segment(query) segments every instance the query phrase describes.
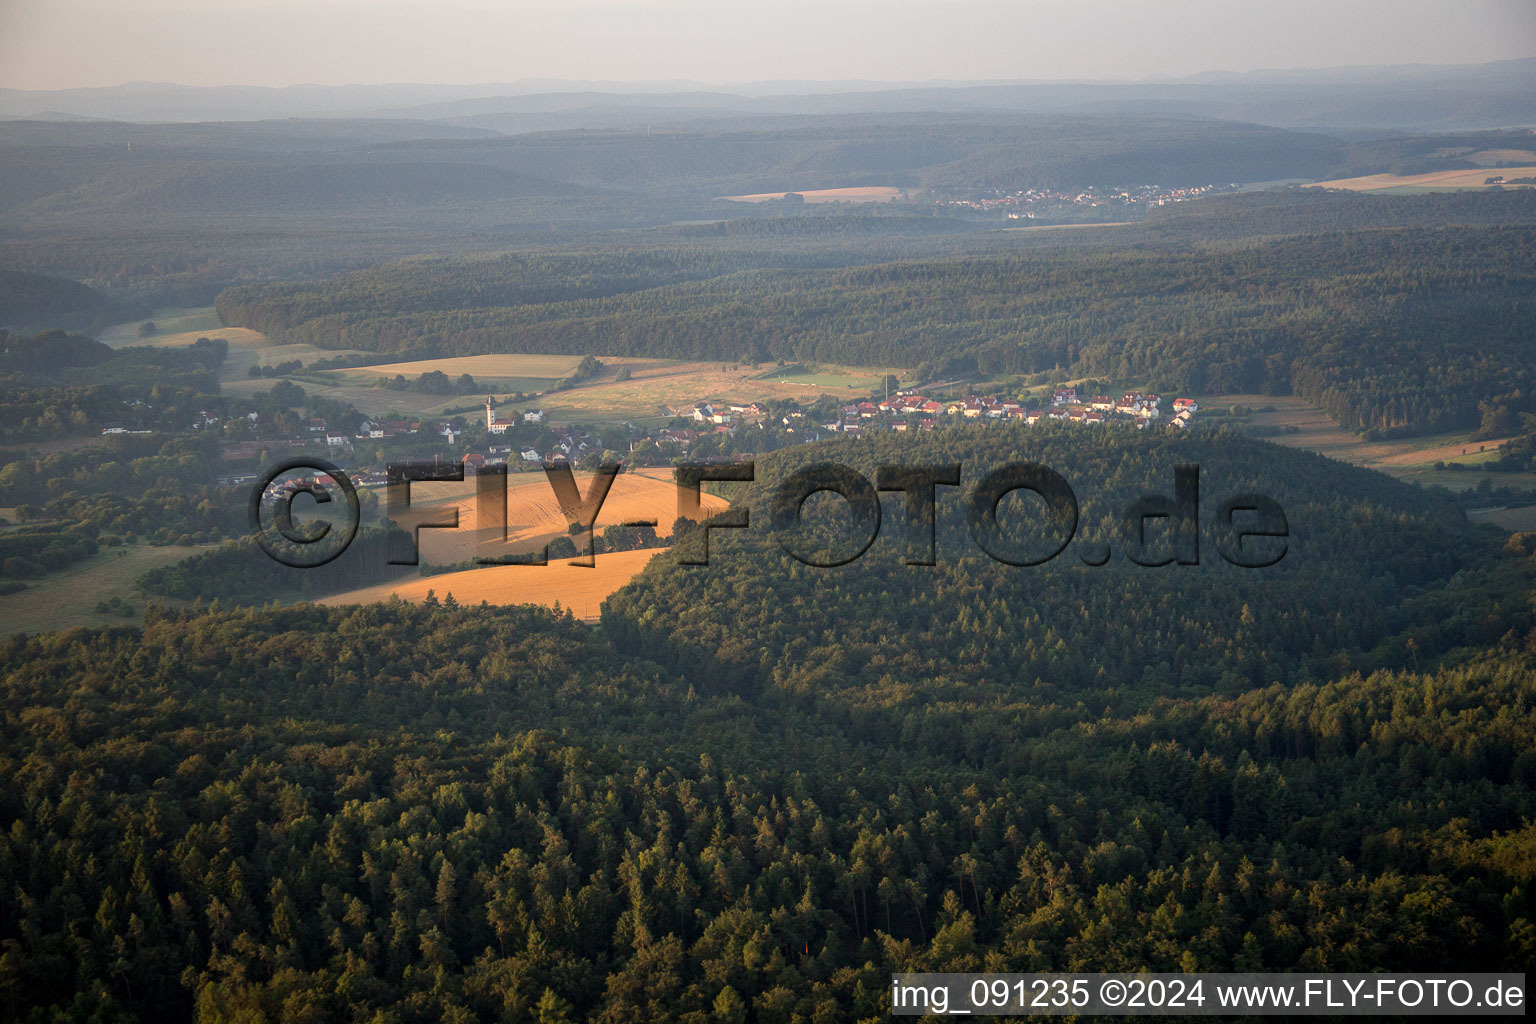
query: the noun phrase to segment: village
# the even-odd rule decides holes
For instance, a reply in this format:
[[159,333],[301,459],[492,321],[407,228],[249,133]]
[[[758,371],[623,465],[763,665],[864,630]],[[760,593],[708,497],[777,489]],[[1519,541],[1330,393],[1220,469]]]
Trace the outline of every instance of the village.
[[1233,183],[1220,185],[1208,184],[1174,187],[1147,184],[1126,186],[1088,186],[1066,190],[1042,188],[1016,189],[975,189],[934,193],[934,202],[950,211],[1001,214],[1008,220],[1023,221],[1049,219],[1101,212],[1144,213],[1146,210],[1240,189],[1239,185]]
[[[542,409],[516,410],[487,397],[483,419],[437,421],[363,418],[351,431],[334,430],[323,417],[310,417],[306,434],[243,441],[223,447],[224,460],[234,464],[256,462],[280,450],[319,449],[348,463],[356,481],[365,487],[385,484],[387,462],[431,450],[433,461],[455,460],[467,471],[496,466],[531,469],[565,463],[591,470],[604,461],[621,461],[637,466],[665,465],[682,458],[708,462],[744,461],[770,450],[835,437],[854,438],[884,432],[932,431],[956,423],[1072,424],[1087,427],[1145,427],[1160,423],[1179,430],[1189,427],[1200,407],[1193,398],[1174,398],[1165,409],[1162,396],[1130,390],[1118,395],[1080,394],[1075,386],[1051,388],[1048,402],[991,394],[937,400],[914,388],[837,406],[824,400],[808,410],[792,400],[770,403],[709,400],[667,409],[671,420],[663,426],[546,424]],[[235,487],[256,478],[256,472],[232,472],[221,481]],[[392,457],[358,465],[371,443]],[[250,413],[250,429],[260,432],[260,414]],[[461,447],[469,449],[454,457],[446,454]]]

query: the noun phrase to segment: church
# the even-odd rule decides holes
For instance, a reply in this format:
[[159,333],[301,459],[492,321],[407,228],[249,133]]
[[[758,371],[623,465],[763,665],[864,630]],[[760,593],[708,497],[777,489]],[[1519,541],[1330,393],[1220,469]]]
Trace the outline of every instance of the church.
[[496,414],[494,397],[488,396],[486,400],[486,428],[489,433],[498,435],[503,434],[509,429],[517,425],[517,421],[514,409],[512,418],[499,418]]

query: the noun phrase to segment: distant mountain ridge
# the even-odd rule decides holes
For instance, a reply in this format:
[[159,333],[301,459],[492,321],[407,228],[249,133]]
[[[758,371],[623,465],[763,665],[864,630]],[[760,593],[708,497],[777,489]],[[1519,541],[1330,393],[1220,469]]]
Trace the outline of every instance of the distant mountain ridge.
[[776,81],[715,86],[679,81],[622,83],[536,80],[501,84],[461,85],[406,84],[268,87],[244,86],[196,87],[162,83],[136,83],[104,88],[31,91],[0,88],[0,118],[86,118],[137,121],[255,120],[286,117],[411,117],[450,120],[502,116],[498,130],[514,132],[580,127],[613,127],[626,120],[666,118],[668,110],[689,118],[708,112],[724,115],[791,115],[893,111],[988,111],[1026,113],[1137,113],[1245,120],[1285,127],[1376,129],[1474,129],[1536,124],[1536,57],[1474,65],[1417,65],[1203,72],[1186,78],[1115,81],[912,82],[908,83]]

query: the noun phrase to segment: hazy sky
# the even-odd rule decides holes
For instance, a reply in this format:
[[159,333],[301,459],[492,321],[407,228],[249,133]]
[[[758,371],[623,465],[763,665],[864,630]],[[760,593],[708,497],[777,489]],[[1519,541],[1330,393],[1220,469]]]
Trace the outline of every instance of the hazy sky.
[[0,87],[41,88],[111,85],[129,81],[265,85],[409,82],[472,83],[538,78],[617,80],[689,79],[715,84],[771,79],[880,80],[1067,78],[1135,78],[1219,70],[1391,63],[1468,63],[1536,55],[1536,0],[1144,0],[573,0],[437,0],[431,4],[366,0],[0,0]]

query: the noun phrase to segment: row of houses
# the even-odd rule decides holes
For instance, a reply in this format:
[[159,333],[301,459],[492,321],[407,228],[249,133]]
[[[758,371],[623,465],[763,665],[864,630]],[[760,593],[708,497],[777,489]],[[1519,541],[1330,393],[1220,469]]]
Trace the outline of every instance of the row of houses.
[[498,414],[494,396],[488,396],[485,404],[487,433],[500,436],[521,423],[539,424],[543,422],[543,411],[538,409],[523,410],[520,414],[516,409],[510,410],[511,415],[505,417]]
[[711,423],[718,426],[727,426],[733,424],[741,416],[762,416],[768,412],[767,406],[761,402],[733,403],[714,401],[705,401],[679,408],[669,408],[668,412],[673,416],[691,419],[700,423]]
[[[1074,387],[1055,388],[1049,408],[1029,409],[1017,400],[995,396],[972,395],[949,401],[938,401],[909,390],[882,401],[864,401],[842,406],[840,420],[821,424],[826,430],[851,435],[870,429],[889,429],[899,431],[933,429],[943,415],[969,419],[1020,421],[1031,425],[1045,420],[1100,424],[1116,419],[1134,421],[1140,427],[1162,418],[1162,399],[1159,395],[1128,391],[1117,398],[1105,395],[1079,396]],[[1172,423],[1185,427],[1199,406],[1192,398],[1174,399]]]

